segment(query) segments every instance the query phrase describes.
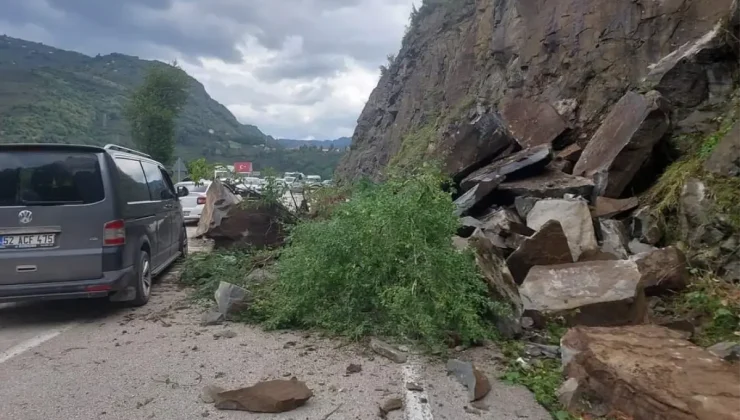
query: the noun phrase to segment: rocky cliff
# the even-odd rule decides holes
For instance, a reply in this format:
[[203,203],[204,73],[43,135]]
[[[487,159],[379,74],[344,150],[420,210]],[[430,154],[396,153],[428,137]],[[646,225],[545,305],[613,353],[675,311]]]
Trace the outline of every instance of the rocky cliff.
[[[605,2],[597,0],[427,0],[413,15],[400,51],[384,72],[358,121],[351,148],[338,169],[338,178],[377,177],[388,164],[404,165],[428,156],[441,159],[447,172],[461,178],[490,162],[495,157],[534,145],[551,142],[558,149],[572,143],[587,144],[613,106],[628,91],[644,92],[655,88],[670,107],[670,122],[674,133],[717,129],[714,119],[721,114],[738,78],[737,0],[678,0]],[[697,54],[695,42],[709,36],[713,45]],[[503,137],[513,137],[517,144],[510,145]]]

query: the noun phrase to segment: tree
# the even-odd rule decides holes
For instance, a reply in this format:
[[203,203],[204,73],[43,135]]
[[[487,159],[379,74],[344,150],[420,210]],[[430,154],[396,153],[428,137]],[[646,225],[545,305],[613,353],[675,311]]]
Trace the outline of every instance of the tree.
[[186,166],[187,166],[188,172],[191,178],[196,184],[200,184],[201,180],[208,180],[213,178],[215,169],[215,165],[208,163],[205,158],[199,158],[199,159],[188,162]]
[[173,160],[175,141],[175,126],[177,118],[187,101],[188,95],[189,79],[187,75],[175,62],[170,65],[154,64],[147,72],[142,83],[133,93],[126,106],[124,111],[130,125],[132,138],[139,149],[149,154],[156,160],[166,165],[170,164]]

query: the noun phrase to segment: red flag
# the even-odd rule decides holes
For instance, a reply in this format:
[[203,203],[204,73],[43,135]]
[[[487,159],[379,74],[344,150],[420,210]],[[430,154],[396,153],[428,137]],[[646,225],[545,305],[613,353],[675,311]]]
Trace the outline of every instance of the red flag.
[[251,173],[252,171],[252,162],[235,162],[234,165],[234,169],[236,173]]

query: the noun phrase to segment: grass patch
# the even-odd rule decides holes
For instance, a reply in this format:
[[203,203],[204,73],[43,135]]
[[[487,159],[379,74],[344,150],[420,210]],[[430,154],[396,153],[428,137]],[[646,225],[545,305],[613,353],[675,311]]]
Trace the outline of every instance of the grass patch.
[[681,193],[688,179],[695,178],[704,182],[708,189],[713,206],[712,213],[726,215],[735,229],[740,231],[740,179],[719,176],[706,172],[703,167],[705,161],[712,153],[721,140],[729,133],[738,118],[738,111],[740,102],[736,99],[733,106],[726,116],[717,120],[721,124],[716,132],[703,137],[697,133],[679,136],[671,140],[675,147],[680,150],[683,156],[668,167],[655,184],[646,194],[644,201],[651,206],[654,213],[672,223],[679,210]]
[[480,277],[470,252],[461,253],[453,248],[450,238],[456,232],[459,222],[454,216],[451,197],[440,188],[443,178],[435,172],[427,171],[404,177],[392,176],[382,185],[366,185],[354,193],[350,201],[338,204],[329,219],[304,222],[293,229],[290,246],[284,249],[277,264],[279,280],[261,293],[249,314],[271,328],[319,328],[354,339],[367,335],[395,336],[416,340],[432,348],[443,347],[451,331],[457,334],[467,343],[492,336],[491,324],[487,318],[496,308],[488,296],[486,286]]
[[692,270],[695,276],[687,291],[664,300],[667,314],[673,317],[693,320],[695,325],[699,325],[692,340],[700,346],[705,347],[724,341],[736,341],[740,335],[740,287],[720,280],[709,273],[702,273]]
[[507,370],[501,379],[510,384],[522,385],[532,391],[536,399],[543,407],[549,411],[555,420],[573,420],[577,419],[564,410],[557,396],[557,391],[562,383],[563,370],[560,361],[555,359],[546,359],[542,360],[533,360],[528,367],[524,367],[516,362],[510,362]]
[[[558,399],[557,392],[562,383],[563,377],[563,370],[560,360],[556,359],[533,360],[528,367],[524,367],[515,360],[525,355],[523,342],[517,341],[501,341],[499,346],[508,361],[506,371],[501,377],[502,381],[512,384],[524,386],[532,392],[539,403],[550,412],[555,420],[573,420],[577,419],[566,411]],[[559,346],[560,340],[567,330],[563,319],[552,319],[547,323],[546,327],[542,332],[547,343]]]
[[251,251],[247,249],[223,249],[207,253],[196,253],[190,254],[185,262],[181,276],[180,282],[192,288],[191,298],[195,300],[213,300],[213,294],[222,280],[239,286],[246,286],[248,274],[255,269],[264,265],[276,258],[276,251]]
[[420,127],[404,136],[401,142],[401,146],[397,153],[391,159],[388,166],[392,168],[410,168],[421,165],[433,145],[436,144],[437,128],[436,124],[427,124]]

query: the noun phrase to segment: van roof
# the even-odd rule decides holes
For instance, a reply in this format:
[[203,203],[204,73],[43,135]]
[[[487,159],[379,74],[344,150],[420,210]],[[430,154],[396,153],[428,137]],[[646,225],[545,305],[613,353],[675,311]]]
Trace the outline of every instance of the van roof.
[[134,157],[138,159],[148,161],[163,166],[160,162],[142,155],[128,152],[124,150],[114,149],[106,149],[105,147],[88,145],[70,144],[42,143],[12,143],[8,144],[0,144],[0,150],[31,151],[65,151],[70,152],[72,151],[94,153],[108,153],[112,155],[117,155],[130,157]]

